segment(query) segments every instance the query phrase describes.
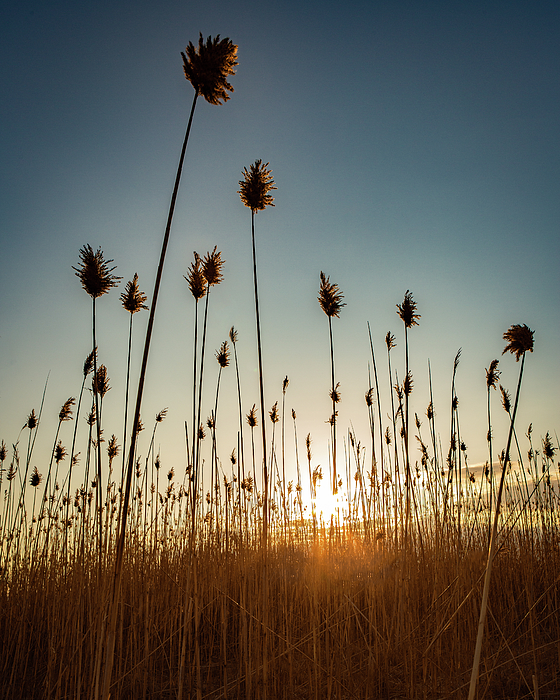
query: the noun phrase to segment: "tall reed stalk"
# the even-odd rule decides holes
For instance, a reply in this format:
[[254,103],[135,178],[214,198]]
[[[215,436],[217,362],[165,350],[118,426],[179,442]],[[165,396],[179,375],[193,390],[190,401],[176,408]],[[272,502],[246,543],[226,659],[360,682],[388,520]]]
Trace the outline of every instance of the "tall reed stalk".
[[492,568],[496,551],[496,545],[501,504],[505,479],[508,469],[511,443],[519,400],[520,391],[523,374],[526,352],[533,352],[534,333],[525,325],[513,325],[505,332],[503,338],[508,342],[502,354],[509,351],[516,356],[516,361],[521,361],[514,406],[511,418],[499,487],[497,493],[494,520],[489,543],[482,598],[472,670],[469,688],[468,700],[474,700],[479,672],[480,658],[486,618]]
[[205,44],[200,33],[197,51],[191,41],[186,48],[186,53],[182,53],[185,76],[191,83],[195,91],[179,160],[155,281],[143,353],[130,441],[123,500],[122,518],[116,552],[114,581],[110,601],[110,612],[102,696],[103,700],[109,700],[115,642],[117,609],[120,586],[128,510],[133,470],[136,438],[137,433],[136,428],[139,422],[149,352],[160,286],[186,150],[197,100],[200,94],[210,104],[219,105],[229,99],[228,91],[234,90],[227,80],[228,76],[235,73],[234,69],[237,64],[237,47],[227,38],[220,40],[219,35],[213,40],[209,37]]
[[328,319],[329,329],[330,356],[331,372],[331,383],[330,396],[332,403],[332,414],[329,421],[331,426],[332,440],[332,492],[334,496],[338,491],[336,427],[337,410],[336,406],[340,400],[339,384],[335,384],[335,374],[334,353],[332,329],[332,318],[335,317],[339,318],[340,311],[346,304],[341,300],[344,298],[339,289],[338,284],[330,283],[330,279],[321,270],[320,275],[320,286],[318,300],[321,307]]

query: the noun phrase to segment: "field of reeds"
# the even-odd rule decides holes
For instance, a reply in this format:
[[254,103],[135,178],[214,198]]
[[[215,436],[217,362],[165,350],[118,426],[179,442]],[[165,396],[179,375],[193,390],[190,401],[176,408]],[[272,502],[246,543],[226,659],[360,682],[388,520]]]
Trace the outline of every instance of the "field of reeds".
[[[432,400],[420,418],[411,402],[413,378],[409,368],[408,333],[421,319],[411,291],[395,306],[403,329],[405,367],[391,365],[395,337],[387,333],[383,358],[371,350],[371,384],[364,397],[371,432],[365,445],[338,417],[339,390],[333,339],[345,299],[337,284],[321,271],[317,298],[329,326],[330,371],[324,379],[332,406],[327,446],[328,465],[316,466],[312,437],[298,434],[296,412],[285,407],[286,377],[280,402],[265,406],[255,239],[255,214],[271,205],[274,185],[268,165],[258,161],[244,170],[239,195],[251,213],[259,395],[242,403],[235,328],[214,355],[219,367],[215,390],[202,381],[213,353],[206,346],[209,295],[222,278],[222,257],[216,248],[194,259],[185,278],[195,303],[190,413],[184,422],[185,469],[163,469],[156,448],[158,427],[166,418],[165,408],[147,425],[141,419],[143,389],[160,281],[190,127],[198,95],[215,105],[226,98],[237,49],[227,40],[201,40],[197,49],[190,44],[183,60],[195,94],[171,204],[154,291],[148,305],[135,274],[119,297],[129,315],[131,340],[135,313],[150,311],[139,378],[131,377],[129,348],[122,423],[112,426],[102,412],[110,382],[97,341],[96,302],[121,282],[101,250],[83,246],[74,272],[92,301],[92,350],[84,361],[79,390],[61,406],[50,454],[37,455],[34,445],[46,406],[31,411],[20,434],[1,446],[0,575],[0,697],[7,699],[120,698],[372,698],[560,698],[559,506],[557,447],[549,435],[518,434],[515,421],[526,359],[533,348],[533,332],[523,324],[496,330],[504,337],[504,362],[517,363],[520,372],[514,397],[499,385],[499,360],[492,361],[486,371],[488,461],[482,468],[471,469],[461,437],[455,383],[459,352],[453,366],[449,433],[438,432]],[[239,404],[225,412],[219,405],[221,371],[230,364],[236,371]],[[499,393],[510,424],[505,444],[495,443],[492,408]],[[226,459],[218,450],[220,430],[226,425],[237,430],[237,446]],[[217,61],[220,80],[209,85],[195,76],[209,56]],[[390,377],[391,395],[380,397],[381,366]],[[294,452],[285,449],[287,430],[293,435]],[[329,510],[318,495],[326,492],[332,498]]]

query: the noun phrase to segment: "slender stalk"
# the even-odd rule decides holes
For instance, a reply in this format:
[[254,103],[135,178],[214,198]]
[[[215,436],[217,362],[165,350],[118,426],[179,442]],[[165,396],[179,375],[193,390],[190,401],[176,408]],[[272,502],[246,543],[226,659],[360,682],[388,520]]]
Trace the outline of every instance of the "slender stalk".
[[263,541],[263,545],[266,551],[268,538],[269,510],[268,496],[269,486],[269,478],[267,462],[266,425],[265,415],[264,388],[261,337],[259,308],[257,278],[257,266],[255,242],[255,229],[254,224],[255,210],[251,209],[251,225],[252,247],[253,271],[256,322],[259,380],[259,392],[261,412],[262,419],[261,424],[262,446],[263,452],[262,458],[263,472],[263,529],[262,533]]
[[134,458],[137,432],[136,428],[139,422],[147,365],[160,286],[170,233],[188,140],[199,91],[195,92],[179,162],[164,235],[154,288],[144,347],[134,415],[132,426],[120,527],[118,534],[116,553],[114,578],[110,600],[110,613],[105,663],[105,671],[102,694],[103,700],[109,700],[115,641],[118,600],[120,589],[125,538],[126,534],[126,525],[134,464]]
[[503,467],[496,499],[496,506],[493,524],[490,538],[488,556],[484,580],[483,592],[477,634],[474,657],[469,688],[468,700],[474,700],[478,678],[480,661],[488,603],[491,576],[493,563],[496,551],[496,547],[499,517],[505,477],[509,460],[509,455],[518,405],[525,360],[525,352],[523,352],[515,399],[514,407],[511,418]]

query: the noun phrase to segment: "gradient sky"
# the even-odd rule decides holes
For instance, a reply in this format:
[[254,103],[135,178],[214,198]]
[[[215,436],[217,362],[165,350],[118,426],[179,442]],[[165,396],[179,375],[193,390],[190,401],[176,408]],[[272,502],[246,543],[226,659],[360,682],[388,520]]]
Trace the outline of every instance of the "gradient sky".
[[[410,288],[422,318],[410,334],[411,367],[415,383],[410,405],[423,418],[429,401],[427,360],[431,362],[437,423],[444,452],[449,444],[451,377],[454,355],[463,348],[456,381],[462,434],[471,464],[486,460],[486,366],[499,357],[503,384],[514,393],[519,366],[510,354],[501,358],[504,331],[515,322],[535,330],[535,352],[527,358],[518,423],[520,442],[531,421],[537,446],[547,430],[555,437],[560,421],[560,176],[560,8],[557,2],[350,2],[157,2],[7,2],[1,11],[0,196],[0,438],[12,445],[32,408],[38,411],[45,380],[49,376],[44,416],[32,465],[46,471],[60,405],[80,391],[82,362],[91,348],[91,302],[72,270],[83,244],[101,248],[123,278],[121,287],[98,300],[99,360],[107,365],[112,387],[104,406],[105,433],[121,439],[128,317],[118,301],[125,282],[138,272],[142,290],[151,293],[178,158],[194,90],[183,76],[180,51],[200,34],[229,36],[240,48],[232,100],[217,108],[199,100],[188,150],[158,308],[142,414],[147,427],[139,446],[144,454],[154,415],[165,406],[170,411],[156,438],[165,469],[184,470],[184,420],[190,417],[193,305],[184,277],[195,251],[203,254],[217,245],[226,261],[223,283],[211,291],[205,413],[212,406],[218,367],[212,356],[233,325],[238,329],[244,413],[258,400],[249,214],[236,195],[242,169],[259,158],[270,163],[276,183],[275,206],[257,215],[256,226],[267,407],[281,399],[284,375],[290,378],[285,407],[297,410],[301,456],[305,434],[312,432],[316,462],[327,468],[330,369],[327,320],[316,300],[321,269],[339,284],[348,304],[333,322],[337,378],[341,383],[340,436],[352,425],[362,443],[369,444],[364,392],[368,389],[368,320],[371,325],[381,386],[381,410],[385,426],[390,405],[385,333],[397,336],[392,365],[404,378],[403,328],[395,307]],[[220,455],[224,463],[236,442],[235,373],[230,367],[222,375]],[[507,420],[496,393],[493,405],[497,449],[504,448]],[[135,316],[134,376],[136,380],[147,314]],[[71,442],[71,428],[64,425],[63,442]],[[293,450],[291,421],[287,445]]]

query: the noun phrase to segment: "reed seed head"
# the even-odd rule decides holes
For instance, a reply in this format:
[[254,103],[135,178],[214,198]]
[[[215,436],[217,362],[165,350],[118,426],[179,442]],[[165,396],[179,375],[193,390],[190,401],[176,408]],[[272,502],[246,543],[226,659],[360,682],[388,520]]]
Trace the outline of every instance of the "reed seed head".
[[38,418],[35,413],[35,412],[33,408],[31,413],[30,413],[24,426],[24,428],[28,428],[31,430],[37,427],[38,423]]
[[156,423],[160,423],[164,420],[167,415],[168,411],[167,407],[163,409],[156,415],[155,419]]
[[185,50],[185,53],[181,52],[185,77],[191,83],[197,94],[201,95],[208,102],[213,105],[219,105],[231,98],[227,93],[234,91],[227,79],[229,75],[235,75],[234,67],[238,65],[237,58],[238,46],[233,44],[228,37],[221,39],[219,34],[213,39],[209,36],[205,43],[200,32],[198,44],[198,50],[190,41]]
[[542,442],[543,446],[542,455],[547,459],[553,459],[556,449],[553,445],[551,439],[549,432],[547,432],[545,437]]
[[533,353],[534,339],[534,331],[532,331],[524,324],[522,325],[513,325],[504,333],[503,338],[508,343],[504,349],[502,354],[504,354],[508,351],[515,355],[517,361],[528,351]]
[[320,305],[325,314],[329,317],[338,317],[341,310],[346,304],[342,301],[344,297],[343,296],[339,289],[338,284],[330,283],[330,279],[321,270],[320,275],[320,287],[318,299]]
[[501,373],[498,369],[499,360],[495,359],[491,361],[488,369],[486,369],[486,379],[487,387],[489,390],[492,386],[495,389]]
[[258,425],[258,421],[256,415],[256,406],[254,403],[253,405],[246,417],[248,425],[252,428],[256,427]]
[[373,387],[370,387],[365,393],[365,398],[366,406],[370,407],[373,406],[374,401],[373,392]]
[[147,297],[144,293],[139,290],[138,283],[138,274],[135,273],[132,280],[127,283],[123,292],[120,297],[122,305],[131,315],[141,310],[148,310],[148,306],[145,304]]
[[505,411],[509,414],[511,410],[511,397],[509,392],[500,384],[499,386],[502,398],[502,404]]
[[237,344],[238,338],[238,333],[233,326],[232,326],[229,332],[229,337],[233,345]]
[[385,339],[385,341],[387,346],[388,352],[396,346],[395,336],[390,333],[392,332],[387,332]]
[[244,167],[242,174],[244,179],[239,182],[240,189],[238,193],[244,205],[251,209],[252,212],[263,210],[268,206],[274,206],[272,196],[268,193],[276,188],[271,172],[268,168],[269,163],[263,164],[261,159],[257,159],[248,169]]
[[0,463],[5,461],[4,460],[6,459],[7,455],[7,449],[4,440],[2,440],[0,447]]
[[92,408],[90,412],[86,417],[86,421],[90,427],[94,425],[96,421],[96,416],[95,405],[92,405]]
[[269,415],[272,422],[274,424],[278,423],[279,419],[279,416],[277,408],[278,406],[278,402],[275,402],[275,403],[272,408],[269,412]]
[[285,394],[289,384],[289,379],[287,375],[286,375],[283,381],[282,386],[282,391],[285,396]]
[[60,422],[72,420],[72,407],[75,403],[75,398],[70,397],[63,405],[59,413],[59,420]]
[[61,441],[59,440],[55,448],[55,460],[57,464],[65,458],[67,454],[66,448],[63,446]]
[[229,347],[227,341],[223,341],[221,345],[219,350],[215,354],[216,358],[220,367],[223,368],[227,367],[229,365],[230,357]]
[[207,283],[202,270],[202,262],[200,256],[194,251],[194,262],[192,262],[186,276],[183,277],[187,281],[190,290],[196,302],[206,294]]
[[98,394],[102,400],[106,394],[110,390],[109,381],[106,366],[102,364],[99,367],[93,378],[92,383],[92,389],[94,394]]
[[223,276],[221,272],[223,265],[225,261],[221,259],[221,252],[217,251],[217,247],[216,245],[211,253],[207,253],[202,262],[202,272],[207,283],[208,287],[219,284],[223,280]]
[[339,389],[340,386],[340,382],[338,382],[335,387],[334,389],[329,392],[329,395],[333,403],[339,403],[341,400],[341,393]]
[[112,287],[116,287],[118,282],[122,278],[111,274],[116,267],[108,267],[114,260],[105,260],[103,253],[99,247],[95,253],[90,245],[86,244],[79,252],[80,258],[80,263],[79,267],[73,267],[76,275],[80,280],[83,288],[93,299],[97,298],[108,292]]
[[417,321],[421,316],[416,313],[417,306],[413,299],[412,293],[408,290],[407,290],[404,297],[403,303],[396,305],[398,310],[397,312],[399,316],[404,323],[406,328],[409,328],[415,325],[418,325]]
[[36,465],[33,469],[29,482],[32,487],[37,488],[40,484],[42,480],[42,474],[39,473],[37,468]]
[[409,397],[411,393],[413,388],[413,377],[411,372],[409,371],[407,374],[403,383],[403,388],[404,394]]
[[433,402],[431,400],[430,403],[427,408],[426,413],[428,420],[432,420],[434,416]]
[[109,441],[107,449],[108,455],[110,460],[113,460],[119,453],[120,448],[117,443],[117,437],[113,434]]
[[135,426],[135,434],[137,435],[144,430],[144,426],[140,416],[138,416],[138,419]]
[[97,346],[89,354],[86,358],[84,362],[83,369],[83,374],[84,378],[88,376],[92,371],[94,366],[94,360],[97,356]]

